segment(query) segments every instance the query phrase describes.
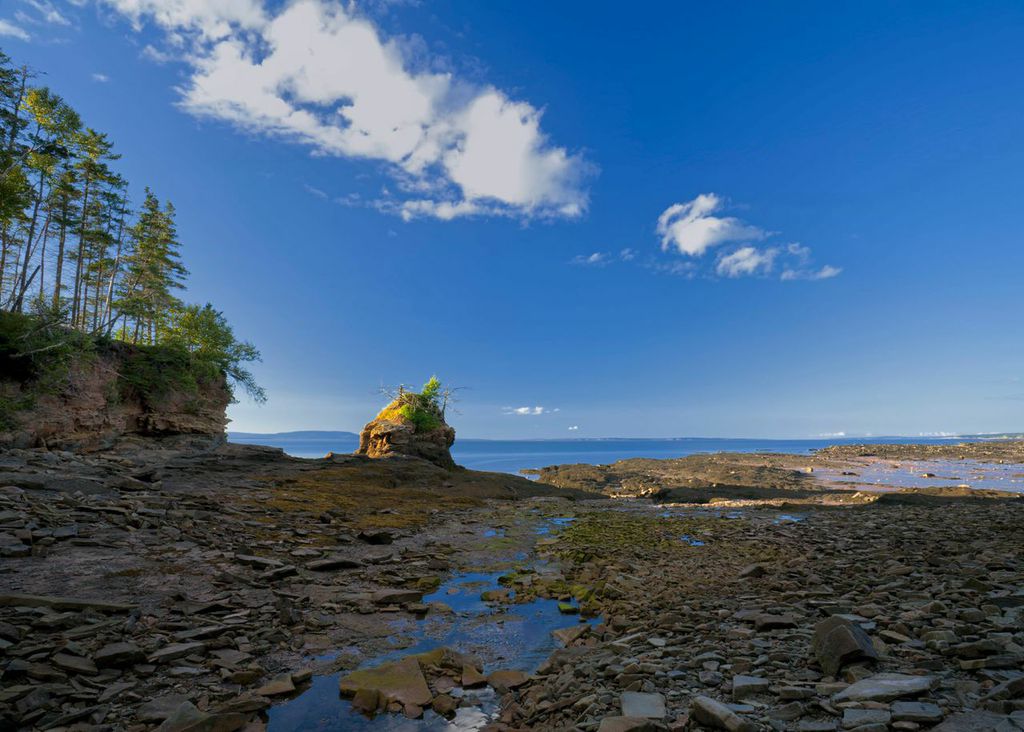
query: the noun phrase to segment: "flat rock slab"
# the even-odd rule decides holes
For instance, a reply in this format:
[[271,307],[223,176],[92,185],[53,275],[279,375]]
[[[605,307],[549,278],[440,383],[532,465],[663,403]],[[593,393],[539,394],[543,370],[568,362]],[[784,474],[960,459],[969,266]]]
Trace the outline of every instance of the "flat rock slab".
[[427,684],[419,663],[415,658],[406,658],[395,662],[368,669],[358,670],[341,679],[340,690],[343,695],[351,698],[361,689],[376,689],[387,702],[397,702],[405,706],[415,706],[424,707],[429,705],[433,697]]
[[886,726],[890,722],[891,716],[889,711],[882,709],[867,709],[849,708],[844,710],[842,721],[842,727],[845,729],[855,729],[863,726],[872,724]]
[[1009,716],[1000,715],[982,711],[974,711],[956,714],[949,717],[939,725],[933,728],[931,732],[1016,732],[1024,729],[1024,715],[1016,714]]
[[894,721],[907,721],[934,724],[942,720],[944,715],[940,707],[936,704],[920,702],[896,701],[891,706],[892,717]]
[[180,643],[170,644],[156,651],[148,657],[148,662],[156,664],[164,663],[196,653],[204,653],[206,649],[206,644],[202,642],[188,642]]
[[597,732],[654,732],[662,728],[658,725],[654,724],[651,720],[643,717],[617,716],[605,717],[601,722]]
[[401,604],[412,602],[418,602],[422,596],[422,592],[412,590],[391,589],[393,590],[384,590],[374,593],[371,600],[378,605]]
[[765,678],[742,675],[738,675],[733,678],[732,687],[732,696],[735,701],[739,701],[749,697],[767,692],[771,684],[769,680]]
[[744,719],[723,704],[714,699],[704,696],[695,696],[691,701],[690,711],[692,719],[710,728],[726,730],[730,732],[758,732],[758,725],[752,721]]
[[329,557],[312,561],[306,564],[306,568],[313,571],[328,571],[340,569],[353,569],[361,566],[360,561],[345,557]]
[[521,671],[509,670],[501,670],[490,673],[487,677],[487,683],[500,693],[506,693],[508,690],[517,688],[527,683],[530,677],[525,673]]
[[93,660],[99,667],[116,667],[130,665],[140,661],[145,657],[139,646],[129,642],[114,642],[103,647],[93,655]]
[[858,701],[873,701],[886,702],[895,700],[902,697],[919,695],[931,689],[934,681],[932,677],[885,673],[873,676],[855,683],[834,695],[831,700],[835,703]]
[[135,607],[129,604],[108,602],[97,600],[80,599],[60,596],[49,596],[12,593],[0,594],[0,606],[45,607],[62,610],[95,610],[101,612],[129,612]]
[[666,715],[665,697],[659,693],[623,692],[620,698],[620,703],[623,716],[628,717],[663,719]]

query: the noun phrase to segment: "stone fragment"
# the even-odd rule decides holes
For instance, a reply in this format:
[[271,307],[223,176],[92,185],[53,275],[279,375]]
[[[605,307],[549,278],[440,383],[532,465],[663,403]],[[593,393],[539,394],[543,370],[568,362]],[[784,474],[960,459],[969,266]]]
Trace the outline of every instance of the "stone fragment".
[[655,732],[661,728],[649,719],[642,717],[616,716],[612,716],[603,718],[598,728],[598,732]]
[[940,724],[932,728],[931,732],[1015,732],[1019,729],[1024,729],[1024,719],[1020,719],[1021,724],[1015,724],[1011,717],[984,711],[968,711],[949,716]]
[[11,593],[0,594],[0,606],[45,607],[61,610],[95,610],[101,612],[128,612],[134,609],[134,605],[96,600],[88,600],[57,596],[48,596]]
[[382,605],[401,604],[419,601],[422,596],[421,592],[414,590],[391,589],[379,591],[373,594],[372,598],[373,604]]
[[902,697],[918,695],[930,690],[934,682],[933,677],[908,675],[891,673],[881,673],[857,682],[836,694],[832,698],[833,703],[840,703],[854,701],[871,701],[886,702],[895,700]]
[[499,694],[503,694],[509,691],[525,684],[529,680],[529,676],[525,673],[521,671],[511,670],[500,670],[491,673],[487,677],[487,683],[495,689]]
[[56,653],[50,660],[59,669],[72,673],[90,675],[94,675],[99,672],[94,662],[90,659],[66,653]]
[[372,715],[377,711],[380,704],[380,693],[378,689],[372,688],[360,688],[354,694],[351,701],[352,707],[357,711],[364,714]]
[[206,644],[202,642],[189,642],[185,643],[178,643],[166,645],[149,656],[148,659],[149,663],[158,664],[166,663],[173,660],[194,654],[204,653],[206,649]]
[[290,694],[295,691],[295,687],[291,673],[285,673],[274,678],[256,690],[254,694],[270,697]]
[[185,695],[179,694],[172,694],[163,696],[156,697],[144,703],[137,709],[136,713],[140,720],[150,722],[158,722],[164,720],[183,704],[189,701]]
[[329,571],[339,569],[353,569],[361,566],[360,561],[345,557],[328,557],[321,559],[312,561],[306,564],[306,568],[313,571]]
[[455,715],[458,705],[457,700],[448,694],[439,694],[432,702],[431,706],[434,712],[444,717],[449,719]]
[[462,669],[461,680],[462,687],[468,689],[481,687],[487,685],[487,679],[483,674],[470,664],[464,664]]
[[844,710],[842,724],[843,729],[856,729],[866,725],[879,725],[885,726],[889,723],[891,716],[889,711],[883,709],[855,708],[848,708]]
[[942,720],[944,715],[940,707],[934,703],[903,701],[892,702],[890,709],[894,721],[907,721],[934,724]]
[[118,667],[127,666],[143,660],[144,655],[140,648],[133,643],[127,642],[114,642],[103,647],[93,655],[93,661],[100,667]]
[[735,701],[741,701],[746,698],[767,692],[771,682],[765,678],[742,675],[738,675],[733,678],[732,685],[732,696]]
[[662,719],[666,716],[665,697],[659,693],[645,693],[628,691],[621,694],[620,699],[621,712],[624,717],[632,717]]
[[386,703],[396,702],[401,705],[413,705],[421,707],[429,705],[432,697],[419,663],[416,659],[411,657],[372,668],[354,671],[340,680],[340,691],[344,696],[351,697],[361,689],[376,689]]
[[836,615],[834,615],[816,624],[812,638],[812,650],[826,676],[835,676],[843,666],[856,661],[870,661],[877,660],[877,654],[867,633],[858,624]]
[[703,696],[694,696],[691,701],[690,712],[693,719],[702,724],[713,729],[721,729],[730,732],[758,732],[758,726],[752,721],[743,719],[725,705],[709,697]]

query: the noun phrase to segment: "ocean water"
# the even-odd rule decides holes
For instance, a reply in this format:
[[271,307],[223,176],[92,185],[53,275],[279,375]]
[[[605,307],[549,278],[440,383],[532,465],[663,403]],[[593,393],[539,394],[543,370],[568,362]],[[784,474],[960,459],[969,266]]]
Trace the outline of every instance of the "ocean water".
[[[883,437],[879,438],[844,438],[779,440],[726,438],[617,439],[535,440],[492,440],[458,439],[451,450],[457,463],[471,469],[511,473],[553,465],[573,463],[606,464],[629,458],[674,458],[699,453],[722,452],[779,452],[803,454],[834,444],[853,444],[867,442],[897,444],[939,444],[963,439],[961,438]],[[267,445],[282,448],[290,455],[307,458],[319,458],[330,452],[342,453],[354,451],[358,446],[358,438],[350,433],[301,432],[272,434],[228,433],[232,442]]]

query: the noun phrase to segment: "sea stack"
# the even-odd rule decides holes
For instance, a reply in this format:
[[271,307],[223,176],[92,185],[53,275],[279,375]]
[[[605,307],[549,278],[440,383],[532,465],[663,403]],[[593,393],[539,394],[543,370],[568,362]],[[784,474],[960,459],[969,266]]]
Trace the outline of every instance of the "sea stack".
[[445,422],[444,405],[440,390],[440,383],[433,377],[419,394],[400,388],[397,396],[371,421],[365,425],[360,434],[360,446],[356,453],[373,458],[400,456],[420,458],[448,469],[455,468],[455,463],[450,454],[450,448],[455,439],[455,430]]

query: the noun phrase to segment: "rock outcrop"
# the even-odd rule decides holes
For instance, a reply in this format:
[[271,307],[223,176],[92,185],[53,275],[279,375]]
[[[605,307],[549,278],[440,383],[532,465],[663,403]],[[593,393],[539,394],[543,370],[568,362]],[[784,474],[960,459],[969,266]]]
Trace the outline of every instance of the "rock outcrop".
[[444,422],[443,416],[437,414],[434,423],[424,428],[402,413],[403,401],[401,396],[384,408],[374,420],[365,425],[360,434],[360,445],[357,453],[374,458],[397,456],[418,457],[445,468],[456,467],[450,453],[450,449],[455,439],[455,430]]
[[227,422],[226,409],[232,398],[224,378],[208,380],[197,379],[194,386],[147,391],[132,387],[125,379],[126,364],[139,354],[130,344],[115,343],[89,358],[80,358],[70,365],[66,377],[58,388],[39,390],[30,384],[0,379],[0,399],[9,404],[22,403],[29,406],[12,413],[6,425],[0,426],[0,447],[40,447],[82,450],[104,449],[125,436],[163,437],[181,435],[209,437],[212,442],[223,441]]

